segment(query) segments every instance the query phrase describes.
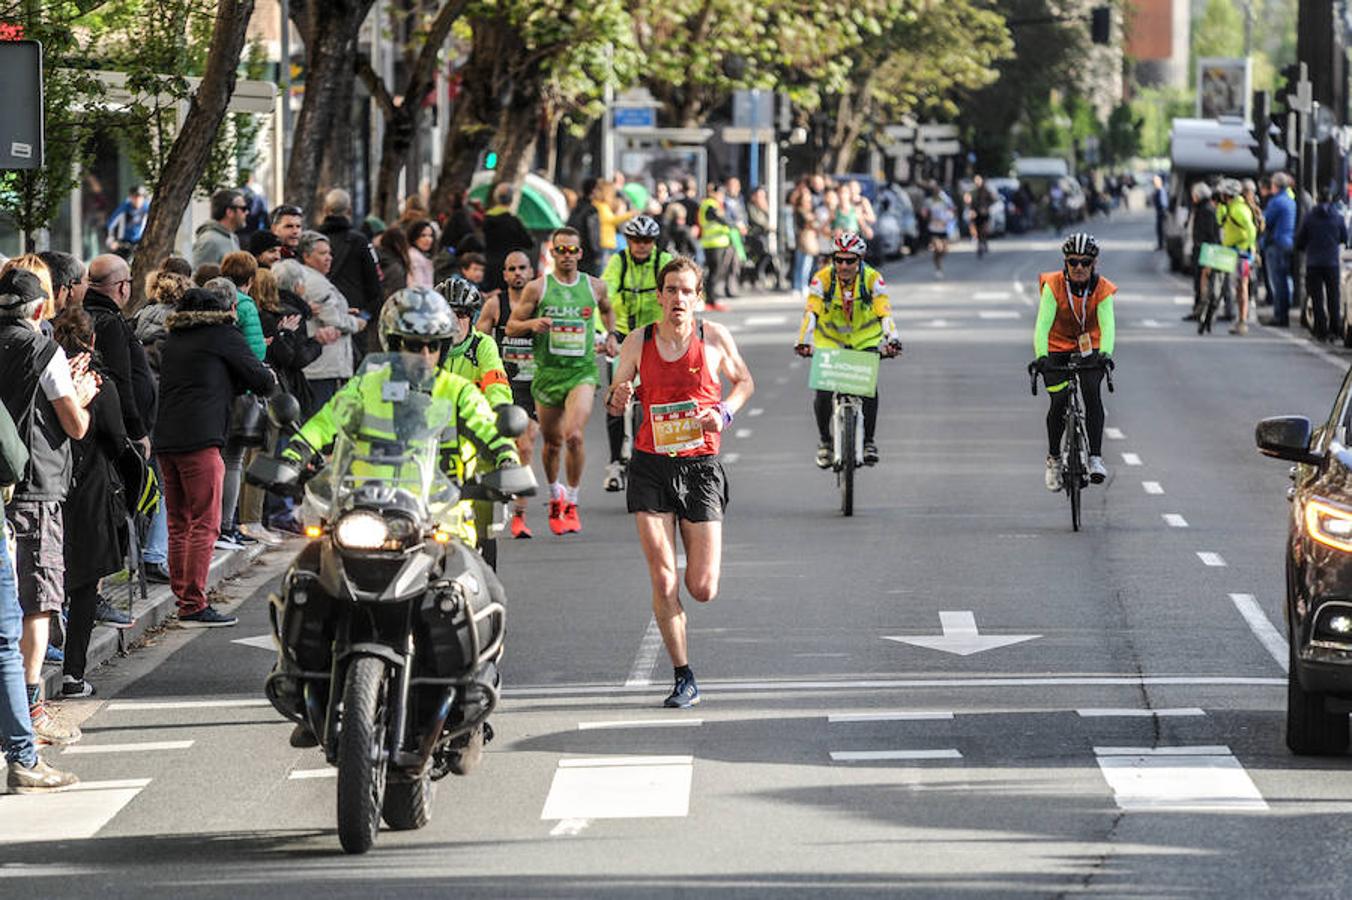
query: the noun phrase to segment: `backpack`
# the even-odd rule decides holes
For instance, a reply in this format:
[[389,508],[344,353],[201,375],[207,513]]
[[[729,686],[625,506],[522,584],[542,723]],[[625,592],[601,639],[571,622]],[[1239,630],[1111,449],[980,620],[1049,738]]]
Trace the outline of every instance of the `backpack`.
[[[868,272],[872,270],[867,264],[862,264],[859,272],[860,290],[860,295],[857,300],[867,306],[871,306],[873,296],[869,284]],[[833,264],[830,269],[824,295],[828,306],[834,297],[836,284],[835,279],[835,268]]]

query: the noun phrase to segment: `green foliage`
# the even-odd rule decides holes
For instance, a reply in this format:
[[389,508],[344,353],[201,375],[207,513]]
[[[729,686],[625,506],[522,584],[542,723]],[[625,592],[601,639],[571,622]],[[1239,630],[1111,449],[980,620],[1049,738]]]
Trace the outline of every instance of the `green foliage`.
[[1189,62],[1189,84],[1195,84],[1197,62],[1198,58],[1219,57],[1242,57],[1244,53],[1244,14],[1238,5],[1227,0],[1208,0],[1202,14],[1193,20]]
[[1137,116],[1130,104],[1122,103],[1115,107],[1111,113],[1101,136],[1100,148],[1101,160],[1105,165],[1112,166],[1123,164],[1141,153],[1143,119]]
[[[262,121],[259,116],[249,113],[236,113],[227,117],[214,145],[204,173],[196,185],[195,194],[206,199],[219,188],[237,187],[245,182],[245,174],[257,168],[259,154],[258,137],[262,129]],[[266,76],[268,65],[266,50],[260,41],[254,40],[247,45],[242,63],[242,77],[259,80]]]
[[1169,156],[1169,137],[1173,118],[1193,116],[1195,108],[1195,96],[1191,90],[1170,88],[1147,88],[1138,90],[1130,105],[1132,114],[1140,123],[1140,155],[1154,158]]

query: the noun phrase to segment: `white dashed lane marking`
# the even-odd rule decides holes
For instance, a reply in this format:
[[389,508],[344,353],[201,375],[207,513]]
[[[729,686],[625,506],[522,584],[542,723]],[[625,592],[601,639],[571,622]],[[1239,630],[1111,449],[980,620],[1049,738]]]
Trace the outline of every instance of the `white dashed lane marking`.
[[953,720],[954,714],[949,711],[881,711],[873,712],[842,714],[828,714],[828,724],[836,724],[859,723],[889,721],[928,721]]
[[943,759],[962,759],[960,750],[949,748],[945,749],[915,750],[870,750],[830,751],[830,758],[836,762],[860,762],[898,760],[905,761],[913,761]]
[[1201,561],[1206,565],[1210,567],[1225,567],[1227,564],[1223,557],[1218,553],[1205,551],[1198,551],[1196,554]]
[[1143,465],[1142,461],[1139,455],[1135,453],[1125,452],[1122,455],[1122,459],[1125,465],[1130,466],[1139,466]]
[[1114,440],[1122,440],[1125,438],[1124,434],[1120,429],[1113,427],[1104,427],[1104,436],[1109,439]]
[[1144,490],[1147,494],[1156,495],[1161,495],[1165,493],[1159,482],[1151,481],[1143,481],[1142,484]]
[[1174,528],[1185,528],[1189,527],[1188,523],[1182,515],[1173,513],[1163,514],[1162,517],[1167,525]]

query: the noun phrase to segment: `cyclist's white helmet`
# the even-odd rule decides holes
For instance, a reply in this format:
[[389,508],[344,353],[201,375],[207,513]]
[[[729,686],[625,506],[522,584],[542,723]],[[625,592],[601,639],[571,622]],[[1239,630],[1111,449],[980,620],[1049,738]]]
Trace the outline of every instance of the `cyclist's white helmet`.
[[650,216],[642,215],[629,220],[623,227],[623,233],[627,238],[656,239],[660,234],[660,227],[657,221]]
[[1095,259],[1099,254],[1099,244],[1093,235],[1083,232],[1070,235],[1064,242],[1062,246],[1063,256],[1088,256]]
[[867,244],[857,233],[846,231],[841,231],[836,234],[833,244],[835,252],[852,254],[862,257],[867,253]]

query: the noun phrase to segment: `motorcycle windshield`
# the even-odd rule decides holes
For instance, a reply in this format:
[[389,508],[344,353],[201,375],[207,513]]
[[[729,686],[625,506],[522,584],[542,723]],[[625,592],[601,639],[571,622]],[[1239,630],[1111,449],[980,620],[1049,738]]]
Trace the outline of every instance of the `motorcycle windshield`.
[[311,501],[330,520],[361,496],[384,504],[415,505],[424,516],[437,520],[459,499],[458,487],[440,470],[439,461],[443,446],[453,452],[457,443],[453,404],[430,394],[437,374],[430,361],[412,354],[368,354],[354,378],[360,388],[355,392],[346,390],[335,397],[333,419],[338,428],[331,463],[309,486]]

